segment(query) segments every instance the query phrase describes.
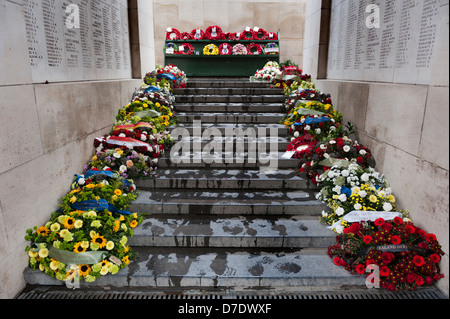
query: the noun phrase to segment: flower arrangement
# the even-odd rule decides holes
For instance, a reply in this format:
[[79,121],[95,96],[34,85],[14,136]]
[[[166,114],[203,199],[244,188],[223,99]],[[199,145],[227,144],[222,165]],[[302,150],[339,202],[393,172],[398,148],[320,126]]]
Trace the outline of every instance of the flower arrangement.
[[304,134],[304,135],[298,136],[293,138],[293,139],[290,143],[287,149],[288,152],[295,152],[292,157],[293,158],[301,159],[314,149],[317,143],[317,141],[312,134]]
[[[158,67],[144,77],[145,84],[133,95],[132,102],[120,109],[116,117],[116,124],[110,134],[94,140],[96,152],[90,161],[86,164],[82,175],[76,175],[70,191],[61,198],[60,208],[52,214],[50,220],[42,226],[26,230],[25,239],[31,242],[25,250],[28,254],[30,267],[34,270],[38,269],[59,280],[69,282],[83,279],[87,282],[92,282],[104,275],[114,275],[137,256],[127,243],[129,238],[133,236],[133,229],[142,223],[143,218],[140,214],[127,211],[132,201],[136,199],[137,191],[132,178],[145,177],[156,177],[156,165],[159,157],[173,141],[164,127],[172,123],[173,98],[169,98],[174,84],[185,80],[184,72],[172,64],[163,68]],[[142,112],[149,112],[152,116],[142,116]],[[157,75],[170,75],[168,79]],[[176,77],[177,81],[171,81],[172,77]]]
[[197,29],[193,29],[190,33],[191,37],[191,39],[196,40],[201,40],[205,38],[205,32],[202,30],[198,28]]
[[229,40],[235,40],[233,41],[239,40],[240,34],[241,33],[235,33],[237,32],[232,33],[228,33],[230,32],[226,33],[226,39]]
[[268,61],[262,69],[256,71],[254,75],[250,77],[251,82],[252,81],[263,81],[271,83],[279,75],[281,75],[281,72],[278,63],[274,61]]
[[[302,74],[302,79],[293,81],[279,80],[283,77],[266,78],[274,84],[269,87],[282,87],[287,98],[285,103],[286,115],[280,122],[288,127],[292,138],[285,155],[299,160],[299,174],[306,176],[321,189],[315,198],[327,204],[328,209],[323,211],[319,220],[337,233],[337,243],[328,247],[328,253],[335,265],[343,267],[351,273],[362,275],[368,270],[378,269],[381,287],[391,290],[412,289],[432,284],[444,276],[439,271],[439,262],[443,253],[435,235],[427,233],[413,224],[409,218],[409,212],[401,210],[397,207],[396,199],[389,184],[382,175],[375,170],[375,161],[370,150],[348,137],[355,132],[353,125],[349,122],[345,128],[342,124],[342,114],[333,108],[330,95],[320,92],[310,80]],[[264,78],[261,70],[249,79]],[[289,71],[282,62],[283,75],[288,75]],[[292,69],[298,75],[299,71]]]
[[178,46],[174,43],[166,43],[166,45],[164,47],[164,53],[167,54],[176,54],[178,51]]
[[260,55],[262,53],[262,49],[260,45],[256,43],[252,42],[253,43],[248,44],[246,50],[247,48],[247,54],[252,55]]
[[239,43],[235,45],[234,45],[232,50],[232,54],[235,55],[245,55],[247,54],[247,50],[245,45]]
[[[132,236],[134,228],[142,222],[143,218],[137,214],[121,211],[116,207],[125,208],[135,197],[134,188],[129,188],[129,183],[117,176],[109,177],[102,175],[103,180],[97,184],[92,179],[79,176],[72,186],[72,190],[62,200],[61,209],[53,213],[49,221],[43,226],[27,230],[25,239],[31,241],[31,245],[25,247],[30,259],[29,264],[32,269],[38,269],[55,278],[62,281],[71,280],[75,276],[83,278],[90,283],[103,275],[115,274],[122,268],[126,267],[135,256],[134,252],[127,244],[128,238]],[[76,204],[90,203],[92,207],[84,210],[73,208]],[[109,204],[107,200],[114,201],[114,211],[110,211],[113,204]],[[104,206],[97,205],[104,202],[108,204]]]
[[189,40],[193,39],[190,33],[186,32],[181,32],[180,36],[180,40]]
[[[348,130],[340,123],[335,121],[330,115],[326,115],[322,116],[310,114],[306,114],[301,116],[300,120],[297,121],[290,126],[289,132],[292,136],[296,138],[304,134],[309,134],[313,136],[316,141],[324,141],[334,139],[348,135],[354,132]],[[295,111],[291,116],[296,116]],[[290,123],[289,119],[284,122]]]
[[147,156],[134,150],[107,149],[96,153],[91,160],[85,167],[84,171],[86,173],[91,170],[116,170],[124,178],[151,177],[156,177],[157,166],[155,166],[157,162],[152,160],[152,157]]
[[356,162],[364,168],[375,167],[375,160],[369,150],[355,141],[345,136],[342,138],[338,138],[317,143],[314,149],[300,160],[300,168],[299,172],[308,176],[314,184],[319,184],[321,182],[316,178],[324,171],[338,163],[339,165],[346,166],[352,162]]
[[179,40],[181,35],[180,31],[174,28],[167,28],[166,33],[166,40]]
[[380,286],[393,292],[402,289],[413,290],[433,283],[444,277],[440,273],[439,262],[444,253],[434,234],[428,233],[416,226],[409,220],[396,217],[392,220],[376,219],[374,223],[366,222],[353,223],[347,230],[338,236],[336,245],[329,246],[328,253],[336,265],[344,268],[354,274],[364,274],[369,266],[373,269],[374,265],[378,267],[380,278]]
[[232,53],[233,48],[230,44],[226,43],[221,43],[218,48],[220,56],[221,55],[231,55]]
[[275,55],[279,54],[279,47],[276,43],[272,42],[271,43],[267,43],[264,47],[264,53],[267,54],[271,55]]
[[255,40],[256,38],[256,32],[253,30],[249,28],[246,28],[245,30],[240,33],[239,40]]
[[210,40],[221,40],[225,39],[225,35],[222,30],[219,26],[210,26],[205,30],[204,34],[204,38]]
[[[183,43],[183,44],[179,46],[179,50],[177,52],[178,54],[185,55],[193,55],[194,53],[194,47],[189,43]],[[181,49],[182,47],[182,51]]]
[[217,46],[214,44],[209,44],[204,47],[203,52],[204,55],[217,55],[219,54],[219,50]]
[[255,39],[253,40],[266,40],[268,36],[268,35],[267,31],[261,28],[257,28],[255,31],[254,29],[255,33]]

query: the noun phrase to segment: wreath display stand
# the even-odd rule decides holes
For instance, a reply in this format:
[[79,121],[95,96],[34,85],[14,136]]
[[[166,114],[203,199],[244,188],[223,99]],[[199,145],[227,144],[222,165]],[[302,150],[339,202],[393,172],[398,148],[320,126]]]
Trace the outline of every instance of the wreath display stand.
[[[185,71],[187,76],[250,76],[257,70],[261,68],[269,61],[280,62],[279,34],[275,33],[271,33],[271,38],[268,32],[264,29],[244,31],[237,34],[225,33],[217,26],[213,26],[203,30],[198,28],[188,32],[179,32],[186,36],[181,36],[177,39],[169,38],[165,40],[165,46],[169,43],[179,46],[186,47],[189,43],[189,51],[185,49],[185,53],[171,54],[164,53],[165,59],[164,61],[165,65],[172,64],[176,65]],[[247,49],[247,54],[233,54],[232,50],[238,43]],[[206,54],[204,48],[213,45],[219,48],[218,54],[208,52]],[[269,47],[277,47],[276,51],[265,50]],[[191,37],[188,39],[187,33]]]

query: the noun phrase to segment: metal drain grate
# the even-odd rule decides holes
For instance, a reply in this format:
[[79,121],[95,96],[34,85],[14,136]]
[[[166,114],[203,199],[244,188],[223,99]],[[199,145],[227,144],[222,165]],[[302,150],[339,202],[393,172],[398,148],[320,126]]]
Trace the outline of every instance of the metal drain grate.
[[263,295],[229,294],[225,295],[215,294],[164,294],[151,292],[131,291],[122,292],[100,291],[46,291],[32,290],[21,294],[15,299],[68,299],[72,300],[81,299],[109,299],[113,300],[154,299],[162,299],[166,300],[173,299],[208,299],[212,300],[227,299],[243,299],[247,300],[252,299],[288,300],[309,299],[323,300],[350,299],[370,299],[374,300],[387,299],[449,299],[436,289],[423,289],[414,291],[403,291],[397,292],[364,290],[335,292],[309,292],[285,295]]

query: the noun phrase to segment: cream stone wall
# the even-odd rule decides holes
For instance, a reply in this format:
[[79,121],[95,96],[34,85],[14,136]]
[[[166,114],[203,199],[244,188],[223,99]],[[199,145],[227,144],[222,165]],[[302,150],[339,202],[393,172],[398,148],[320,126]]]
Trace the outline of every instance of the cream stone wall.
[[218,25],[225,32],[240,32],[248,26],[252,28],[256,26],[272,32],[279,31],[280,43],[280,62],[289,59],[302,66],[303,60],[304,20],[306,0],[290,1],[274,0],[270,1],[260,0],[251,1],[245,0],[154,0],[153,10],[154,20],[154,33],[156,53],[156,64],[163,65],[164,61],[163,49],[165,38],[166,27],[176,28],[181,32],[191,32],[195,27],[203,30],[212,25]]
[[438,282],[438,286],[448,297],[449,291],[449,107],[449,1],[440,1],[439,20],[435,41],[437,54],[433,56],[430,81],[427,85],[404,84],[392,82],[384,83],[380,82],[327,79],[327,58],[322,55],[327,49],[327,42],[323,37],[329,27],[329,10],[331,2],[327,0],[321,1],[308,1],[305,30],[304,70],[312,74],[318,90],[332,94],[333,104],[344,115],[344,122],[351,121],[357,126],[357,140],[372,150],[377,161],[376,169],[385,175],[396,195],[398,208],[410,211],[411,218],[418,226],[436,235],[445,253],[441,263],[441,270],[446,277]]
[[[140,74],[138,79],[127,78],[112,80],[99,80],[75,82],[44,83],[33,83],[29,57],[24,19],[23,1],[19,0],[10,1],[2,0],[0,4],[0,83],[0,255],[0,298],[14,298],[24,287],[23,271],[28,265],[28,257],[24,250],[28,243],[24,239],[27,229],[45,224],[57,207],[59,199],[67,193],[73,180],[74,174],[80,174],[94,151],[93,144],[94,138],[108,133],[111,129],[117,110],[128,102],[133,92],[142,82]],[[153,68],[154,60],[150,54],[142,68]],[[151,41],[139,45],[151,47]]]

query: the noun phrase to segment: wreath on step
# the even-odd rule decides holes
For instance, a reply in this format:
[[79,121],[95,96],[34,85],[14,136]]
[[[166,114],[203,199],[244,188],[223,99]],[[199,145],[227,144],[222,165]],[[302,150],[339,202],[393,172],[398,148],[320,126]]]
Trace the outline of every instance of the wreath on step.
[[174,43],[167,43],[164,47],[164,53],[167,54],[176,54],[178,51],[178,46]]
[[181,34],[178,29],[172,28],[168,28],[166,32],[166,40],[179,40],[180,38]]
[[219,54],[219,50],[217,46],[214,44],[209,44],[204,47],[203,52],[204,55],[217,55]]
[[279,47],[276,43],[272,42],[271,43],[267,43],[264,48],[264,53],[266,54],[275,55],[279,54]]
[[266,40],[268,36],[268,35],[267,31],[261,28],[260,28],[256,31],[255,32],[255,40]]
[[255,40],[256,38],[256,33],[255,31],[250,29],[251,30],[246,30],[242,31],[239,37],[240,40]]
[[219,45],[219,54],[222,55],[231,55],[232,53],[233,48],[230,44],[226,43],[221,43],[223,44]]
[[260,55],[262,52],[261,46],[259,44],[255,43],[251,42],[253,43],[248,44],[247,47],[247,54],[250,55]]
[[242,44],[239,43],[233,46],[232,54],[235,55],[245,55],[247,54],[247,50],[246,47]]
[[180,40],[188,40],[192,39],[191,34],[187,32],[182,32],[180,35]]
[[190,34],[192,39],[195,40],[200,40],[204,39],[205,35],[205,32],[203,30],[199,29],[193,29]]
[[267,35],[266,41],[267,40],[278,40],[278,35],[276,33],[270,32]]
[[219,26],[210,26],[205,30],[204,34],[204,38],[210,40],[220,40],[225,39],[225,36],[222,30]]
[[239,40],[240,36],[240,33],[239,33],[233,32],[235,33],[226,33],[226,39],[231,40],[235,40],[233,41]]
[[[194,48],[191,44],[187,43],[183,43],[183,44],[179,46],[179,49],[178,54],[183,55],[193,55],[194,53]],[[180,49],[182,48],[183,50]]]

